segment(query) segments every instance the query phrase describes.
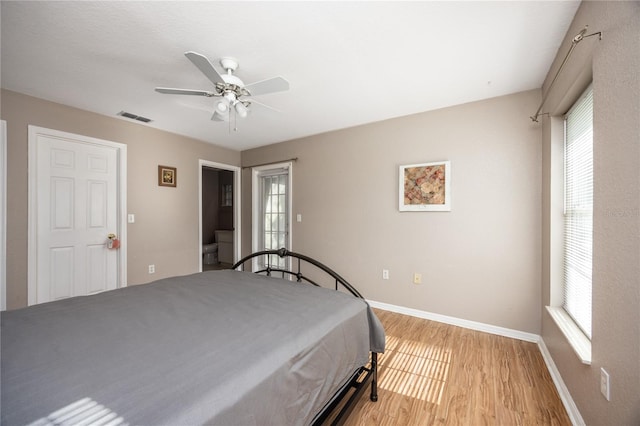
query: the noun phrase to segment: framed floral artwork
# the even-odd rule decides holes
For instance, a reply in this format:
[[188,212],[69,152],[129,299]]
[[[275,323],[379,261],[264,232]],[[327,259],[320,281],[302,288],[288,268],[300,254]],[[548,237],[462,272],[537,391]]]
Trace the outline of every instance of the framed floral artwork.
[[177,187],[177,168],[173,167],[158,165],[158,185],[162,186]]
[[451,211],[451,168],[450,161],[443,161],[441,162],[435,162],[400,166],[399,171],[399,211]]

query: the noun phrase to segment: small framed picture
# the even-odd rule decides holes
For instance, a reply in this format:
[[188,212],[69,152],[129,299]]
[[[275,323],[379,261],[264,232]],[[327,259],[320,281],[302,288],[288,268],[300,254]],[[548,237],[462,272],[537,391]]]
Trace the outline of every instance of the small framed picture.
[[177,171],[175,167],[173,167],[158,165],[158,185],[160,186],[177,187]]
[[443,161],[441,162],[435,162],[400,166],[399,171],[399,211],[451,211],[451,166],[449,161]]

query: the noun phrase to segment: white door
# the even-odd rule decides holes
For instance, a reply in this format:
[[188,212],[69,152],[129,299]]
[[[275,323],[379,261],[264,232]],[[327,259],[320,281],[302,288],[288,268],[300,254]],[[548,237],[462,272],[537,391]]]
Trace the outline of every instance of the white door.
[[30,127],[30,148],[34,151],[35,159],[29,158],[35,166],[30,175],[31,204],[31,226],[36,226],[29,238],[35,245],[35,259],[29,258],[33,266],[30,271],[29,300],[30,305],[76,296],[96,293],[117,288],[122,285],[119,272],[122,247],[115,249],[108,247],[108,234],[113,233],[123,242],[122,227],[120,223],[119,174],[121,145],[75,135]]

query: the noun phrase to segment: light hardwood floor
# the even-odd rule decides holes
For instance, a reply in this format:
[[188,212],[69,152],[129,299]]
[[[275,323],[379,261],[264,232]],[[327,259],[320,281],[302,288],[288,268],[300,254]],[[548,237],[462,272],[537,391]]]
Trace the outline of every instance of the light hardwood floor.
[[347,420],[345,425],[436,425],[445,424],[468,425],[565,425],[571,424],[536,344],[489,334],[381,310],[375,310],[385,328],[387,337],[386,352],[379,356],[379,401],[370,402],[367,389]]

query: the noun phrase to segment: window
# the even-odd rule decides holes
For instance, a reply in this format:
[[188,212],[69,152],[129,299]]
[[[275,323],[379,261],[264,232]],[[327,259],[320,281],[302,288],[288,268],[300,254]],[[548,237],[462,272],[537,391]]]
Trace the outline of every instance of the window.
[[261,180],[262,192],[262,200],[263,227],[261,235],[262,239],[262,248],[266,250],[276,250],[286,246],[286,238],[288,229],[287,222],[288,209],[287,208],[287,172],[285,171],[280,173],[268,176],[262,176]]
[[563,283],[564,299],[562,307],[589,339],[591,338],[592,258],[593,186],[593,93],[590,86],[567,114],[564,121],[565,134],[564,155],[564,238],[563,261]]
[[224,184],[222,187],[222,196],[221,205],[224,207],[228,207],[233,205],[233,185],[229,184]]

